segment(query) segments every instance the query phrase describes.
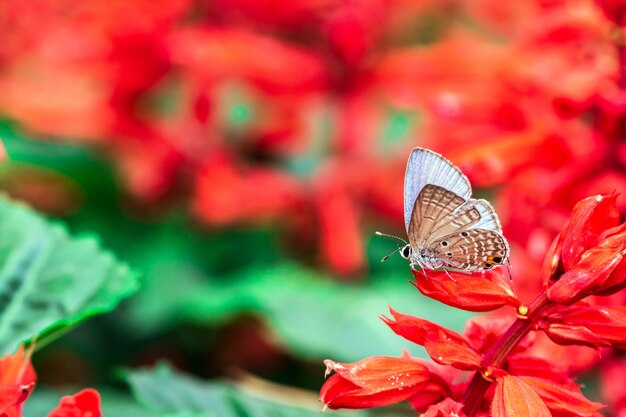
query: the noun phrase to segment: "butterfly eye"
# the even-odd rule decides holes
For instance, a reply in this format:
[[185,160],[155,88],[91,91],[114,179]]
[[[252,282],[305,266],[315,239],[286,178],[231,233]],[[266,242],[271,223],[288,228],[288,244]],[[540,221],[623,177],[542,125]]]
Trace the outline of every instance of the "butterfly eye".
[[406,259],[407,259],[411,256],[412,250],[409,244],[408,246],[403,247],[401,253],[402,256]]

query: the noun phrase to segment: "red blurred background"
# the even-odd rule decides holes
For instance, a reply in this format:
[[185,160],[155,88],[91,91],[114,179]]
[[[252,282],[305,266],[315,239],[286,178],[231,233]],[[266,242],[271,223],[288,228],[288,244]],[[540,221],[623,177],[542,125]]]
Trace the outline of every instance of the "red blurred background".
[[[5,0],[0,3],[0,115],[36,141],[72,143],[94,150],[113,166],[126,213],[137,218],[161,219],[173,211],[181,212],[201,230],[216,231],[265,225],[274,229],[289,257],[313,267],[339,280],[364,281],[370,267],[367,250],[368,238],[376,228],[402,235],[403,174],[409,149],[418,145],[441,152],[464,170],[478,193],[494,202],[511,246],[513,271],[518,291],[533,292],[541,285],[541,264],[548,247],[576,201],[595,193],[626,192],[626,52],[625,45],[626,3],[616,0],[546,0],[505,2],[498,0],[300,0],[285,3],[273,0],[173,0],[169,1],[73,0]],[[48,213],[63,217],[81,210],[85,197],[73,178],[53,170],[21,166],[3,174],[1,188]],[[620,358],[608,355],[606,375],[624,366]],[[606,389],[610,402],[623,407],[623,394]],[[597,355],[587,353],[588,363],[597,363]],[[622,213],[626,213],[626,199],[620,197]],[[612,299],[624,305],[622,294]]]

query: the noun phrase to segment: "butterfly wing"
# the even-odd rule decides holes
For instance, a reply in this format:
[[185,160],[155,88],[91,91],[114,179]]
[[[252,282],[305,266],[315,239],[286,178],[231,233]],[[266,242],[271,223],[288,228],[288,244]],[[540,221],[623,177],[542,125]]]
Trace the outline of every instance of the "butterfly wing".
[[501,234],[501,227],[494,210],[487,200],[471,199],[467,202],[455,194],[443,188],[428,183],[422,190],[415,201],[409,225],[408,237],[411,244],[415,249],[428,245],[433,241],[452,233],[474,228],[491,230]]
[[501,234],[492,230],[482,229],[467,229],[469,230],[460,231],[447,235],[432,242],[426,249],[429,254],[443,261],[445,266],[457,269],[471,271],[483,271],[505,263],[509,253],[509,248],[507,242]]
[[446,235],[454,231],[465,227],[478,221],[480,216],[477,210],[464,212],[458,215],[455,212],[467,202],[464,199],[450,191],[438,186],[430,184],[426,184],[423,188],[415,201],[408,227],[408,234],[409,242],[414,249],[420,249],[430,241]]
[[470,199],[466,204],[468,210],[472,209],[476,209],[480,215],[480,220],[470,226],[470,228],[492,230],[502,235],[502,231],[500,223],[496,213],[492,206],[487,200],[481,199]]
[[427,149],[416,147],[412,151],[409,157],[405,174],[404,189],[404,213],[406,229],[410,236],[409,230],[411,222],[412,213],[414,209],[416,200],[426,185],[431,184],[447,190],[464,201],[470,200],[471,194],[471,186],[468,179],[459,169],[441,155]]

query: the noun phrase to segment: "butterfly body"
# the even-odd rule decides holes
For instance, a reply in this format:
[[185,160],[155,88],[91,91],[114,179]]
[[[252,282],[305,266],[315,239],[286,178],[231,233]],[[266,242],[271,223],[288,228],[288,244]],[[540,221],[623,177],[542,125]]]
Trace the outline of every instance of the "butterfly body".
[[509,247],[502,233],[499,221],[491,205],[485,200],[471,198],[471,187],[469,181],[457,167],[437,153],[421,148],[414,148],[410,156],[405,177],[405,223],[409,240],[408,246],[402,248],[401,255],[410,260],[412,268],[416,266],[428,269],[448,268],[468,272],[483,271],[505,263],[509,253]]

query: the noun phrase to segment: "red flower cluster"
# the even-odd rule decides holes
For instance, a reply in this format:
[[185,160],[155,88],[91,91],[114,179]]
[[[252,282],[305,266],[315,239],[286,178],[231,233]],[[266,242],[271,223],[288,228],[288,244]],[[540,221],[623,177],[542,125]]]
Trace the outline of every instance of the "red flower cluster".
[[586,399],[575,382],[572,368],[567,366],[572,357],[550,362],[536,354],[537,333],[543,332],[556,344],[622,348],[626,347],[626,308],[593,305],[582,300],[592,295],[610,295],[626,287],[626,272],[622,255],[626,252],[626,223],[618,226],[616,195],[588,197],[576,205],[569,221],[555,240],[546,260],[545,288],[527,305],[520,303],[499,270],[491,271],[484,277],[451,272],[453,281],[443,271],[429,272],[427,277],[421,272],[414,272],[417,288],[423,293],[456,308],[473,311],[489,311],[506,305],[515,306],[517,317],[485,316],[469,321],[462,335],[431,322],[391,310],[391,317],[383,317],[383,321],[397,334],[424,347],[435,364],[406,355],[400,358],[374,357],[350,364],[326,361],[327,370],[335,372],[321,388],[321,399],[329,408],[363,408],[390,404],[405,400],[409,401],[418,412],[431,415],[472,417],[490,412],[494,416],[553,416],[592,417],[603,405]]
[[[0,358],[0,417],[19,417],[22,415],[21,408],[36,385],[36,375],[30,360],[33,345],[27,352],[21,347],[14,355],[10,355]],[[66,396],[61,399],[59,405],[49,413],[47,417],[101,417],[100,402],[100,396],[98,392],[92,389],[86,389],[72,396]]]

